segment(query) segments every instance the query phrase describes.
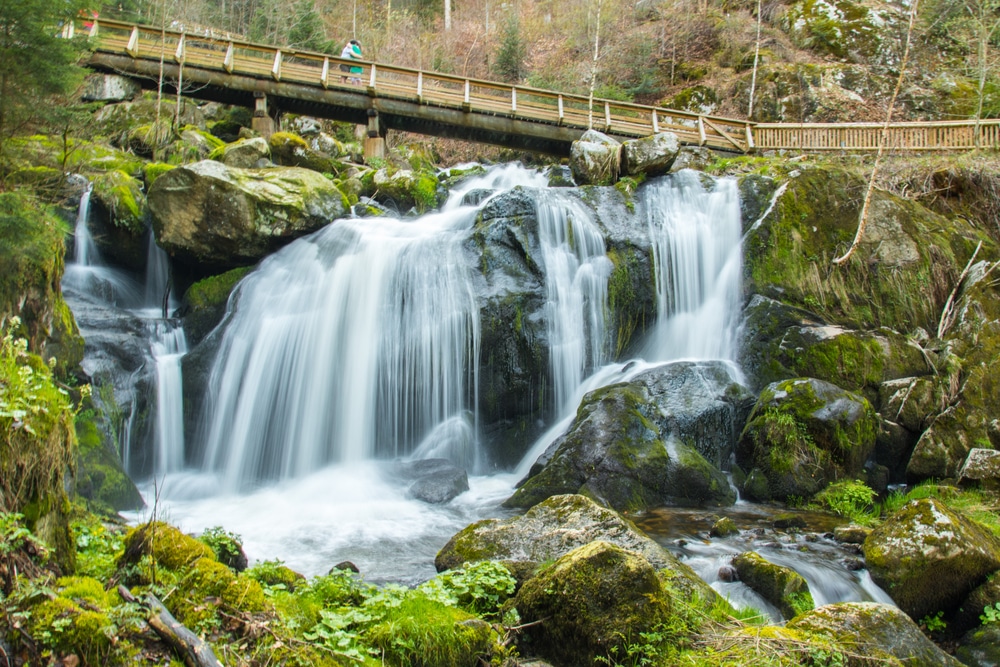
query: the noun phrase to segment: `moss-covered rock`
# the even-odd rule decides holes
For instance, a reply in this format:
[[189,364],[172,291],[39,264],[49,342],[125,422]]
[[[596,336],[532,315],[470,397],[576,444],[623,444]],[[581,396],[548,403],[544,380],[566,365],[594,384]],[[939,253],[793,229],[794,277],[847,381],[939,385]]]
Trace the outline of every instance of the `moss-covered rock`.
[[853,0],[797,0],[790,7],[784,17],[785,25],[789,33],[801,46],[842,59],[858,60],[863,58],[866,62],[877,58],[882,49],[889,48],[882,43],[889,25],[906,23],[904,17],[893,8],[873,8]]
[[1000,539],[934,498],[911,501],[874,530],[864,543],[864,552],[868,568],[874,581],[882,587],[905,612],[915,619],[940,611],[948,614],[958,607],[972,590],[983,582],[987,575],[1000,569]]
[[663,132],[643,138],[625,141],[621,148],[621,167],[623,172],[631,176],[639,175],[654,176],[666,173],[670,168],[680,149],[680,143],[677,136],[670,132]]
[[277,132],[272,135],[268,142],[271,158],[276,164],[292,167],[299,167],[325,174],[338,175],[343,169],[343,165],[337,161],[322,155],[310,148],[306,141],[297,135],[287,132]]
[[771,563],[753,551],[740,554],[733,559],[732,563],[739,575],[740,580],[766,600],[777,607],[786,619],[790,619],[814,608],[814,603],[805,579],[792,569]]
[[105,592],[102,584],[95,579],[87,577],[59,578],[56,589],[57,594],[32,608],[28,621],[28,630],[33,637],[40,638],[48,649],[64,654],[74,654],[86,665],[106,664],[110,657],[112,664],[125,664],[131,647],[125,642],[120,645],[112,645],[112,635],[107,630],[113,626],[112,616],[113,608],[122,603],[116,592]]
[[898,609],[890,605],[867,602],[847,602],[823,606],[798,616],[785,626],[792,631],[803,631],[830,638],[837,644],[854,653],[885,660],[898,659],[903,664],[924,667],[959,667],[960,663],[939,648],[925,636],[914,621]]
[[102,207],[113,225],[132,236],[139,236],[143,230],[143,223],[146,210],[146,201],[141,181],[120,170],[113,170],[97,176],[93,181],[93,190],[92,201]]
[[46,359],[55,359],[54,371],[57,377],[67,378],[75,371],[83,357],[83,342],[73,316],[62,297],[61,282],[64,268],[65,238],[69,230],[53,210],[30,195],[14,191],[0,194],[0,314],[7,317],[18,315],[22,326],[17,333],[27,339],[29,349]]
[[644,633],[657,631],[668,626],[678,635],[694,626],[690,611],[703,605],[697,600],[682,600],[659,576],[651,564],[640,556],[603,541],[597,541],[575,549],[523,585],[516,595],[505,607],[516,608],[523,622],[533,624],[523,629],[519,643],[524,651],[539,655],[558,665],[594,664],[597,658],[609,658]]
[[159,176],[174,168],[177,166],[165,163],[148,163],[143,168],[143,178],[147,187],[151,186]]
[[129,531],[124,540],[124,551],[118,562],[119,568],[138,564],[144,556],[149,556],[163,567],[172,570],[181,570],[189,567],[202,557],[214,561],[214,554],[208,546],[195,538],[184,534],[177,528],[161,522],[154,522],[139,526]]
[[184,295],[178,315],[182,317],[186,336],[191,346],[196,345],[223,319],[230,294],[238,282],[250,272],[251,267],[240,267],[221,274],[206,278],[193,284]]
[[321,175],[305,169],[291,168],[252,170],[233,169],[214,161],[203,161],[172,170],[159,177],[150,189],[148,199],[158,243],[180,261],[202,264],[202,270],[225,269],[251,264],[290,241],[333,221],[347,211],[346,198],[333,183]]
[[79,495],[94,503],[94,509],[110,509],[116,511],[134,510],[144,506],[144,502],[134,483],[125,472],[113,442],[105,442],[92,411],[87,411],[76,417],[75,428],[78,442],[77,459],[76,490]]
[[391,202],[402,215],[412,208],[421,214],[437,207],[439,203],[437,174],[431,171],[406,169],[397,170],[383,168],[376,171],[372,178],[376,197],[384,201]]
[[238,168],[252,168],[257,167],[260,160],[268,160],[271,156],[269,143],[261,137],[242,139],[216,149],[209,155],[210,159],[217,160],[228,166]]
[[471,665],[488,663],[500,638],[488,623],[462,610],[416,595],[411,595],[390,610],[383,620],[366,630],[365,638],[380,651],[386,664],[402,667],[444,667],[450,665]]
[[961,639],[955,651],[955,656],[965,667],[995,667],[1000,664],[1000,625],[992,624],[971,631]]
[[984,614],[984,609],[988,606],[996,608],[996,605],[1000,604],[1000,573],[994,573],[988,577],[986,581],[972,590],[962,603],[953,616],[949,618],[948,622],[952,630],[958,632],[963,632],[976,627],[982,622],[981,618]]
[[790,496],[811,497],[835,479],[858,475],[874,446],[879,423],[876,413],[867,400],[860,396],[823,381],[812,379],[793,379],[770,384],[762,392],[737,445],[737,463],[742,469],[750,471],[743,490],[751,497],[758,500],[785,499]]
[[862,179],[835,168],[808,167],[790,172],[773,203],[765,201],[753,207],[768,213],[749,231],[745,243],[745,269],[752,291],[816,313],[825,320],[864,330],[886,325],[898,331],[910,331],[917,327],[935,331],[954,280],[980,240],[984,240],[984,250],[995,255],[995,245],[974,228],[960,221],[942,218],[915,203],[877,191],[873,197],[868,224],[860,245],[846,265],[834,266],[831,261],[847,250],[855,234],[865,187]]
[[648,372],[627,384],[612,385],[589,393],[582,400],[576,416],[566,433],[554,442],[533,467],[530,475],[505,503],[506,507],[529,507],[549,496],[564,493],[582,493],[620,510],[639,510],[663,504],[731,504],[736,498],[725,477],[696,447],[707,453],[716,449],[727,450],[726,443],[717,448],[708,445],[708,437],[696,438],[690,429],[706,419],[719,421],[718,435],[723,439],[735,437],[734,408],[727,395],[735,383],[717,369],[681,362]]

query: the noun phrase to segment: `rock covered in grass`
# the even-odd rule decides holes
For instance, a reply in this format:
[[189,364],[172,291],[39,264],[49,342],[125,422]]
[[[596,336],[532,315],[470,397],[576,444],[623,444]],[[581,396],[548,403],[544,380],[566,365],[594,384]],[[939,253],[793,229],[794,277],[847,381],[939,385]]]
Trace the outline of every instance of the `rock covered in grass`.
[[625,648],[625,642],[668,625],[677,630],[694,630],[691,610],[701,606],[700,602],[684,596],[671,586],[668,579],[661,578],[654,567],[640,555],[603,541],[595,541],[571,551],[523,585],[514,598],[505,605],[505,609],[516,608],[523,623],[534,624],[523,628],[519,643],[524,652],[539,655],[557,665],[580,665],[595,664],[595,659],[612,655]]
[[958,667],[962,664],[944,652],[926,637],[914,621],[899,609],[890,605],[870,602],[846,602],[822,606],[796,617],[787,624],[787,628],[829,637],[837,644],[853,653],[875,658],[895,658],[907,665],[926,667]]
[[736,569],[740,579],[749,587],[778,608],[787,620],[815,607],[806,580],[792,569],[771,563],[753,551],[740,554],[733,559],[733,565]]
[[984,581],[987,575],[1000,569],[1000,540],[991,533],[933,498],[912,500],[873,531],[864,544],[864,555],[873,580],[889,594],[902,610],[915,619],[940,611],[948,613],[957,607],[974,588]]

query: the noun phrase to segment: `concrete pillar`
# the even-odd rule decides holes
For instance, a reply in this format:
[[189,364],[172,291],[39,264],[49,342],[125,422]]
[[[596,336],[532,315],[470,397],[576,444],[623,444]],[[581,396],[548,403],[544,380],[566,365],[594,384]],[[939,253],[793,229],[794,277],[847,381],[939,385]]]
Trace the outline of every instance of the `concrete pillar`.
[[364,141],[364,155],[366,159],[375,157],[380,158],[384,158],[386,153],[385,130],[382,126],[377,112],[373,109],[369,109],[367,113],[368,117],[367,132]]
[[254,92],[255,108],[253,116],[251,129],[260,134],[264,139],[269,140],[276,130],[276,125],[274,120],[269,113],[266,94],[259,92]]

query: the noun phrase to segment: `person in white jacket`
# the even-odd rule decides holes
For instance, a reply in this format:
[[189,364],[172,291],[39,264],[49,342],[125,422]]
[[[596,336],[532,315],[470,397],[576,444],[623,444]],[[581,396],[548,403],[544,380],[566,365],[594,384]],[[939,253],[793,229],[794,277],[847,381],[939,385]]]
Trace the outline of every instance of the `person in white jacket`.
[[[342,51],[340,57],[347,59],[360,60],[362,57],[361,43],[355,39],[351,39],[345,46]],[[346,64],[341,64],[340,69],[344,72],[359,76],[362,72],[361,66],[350,66]],[[358,85],[362,82],[358,76],[351,76],[349,81],[353,84]],[[347,82],[348,78],[346,74],[341,77],[342,82]]]

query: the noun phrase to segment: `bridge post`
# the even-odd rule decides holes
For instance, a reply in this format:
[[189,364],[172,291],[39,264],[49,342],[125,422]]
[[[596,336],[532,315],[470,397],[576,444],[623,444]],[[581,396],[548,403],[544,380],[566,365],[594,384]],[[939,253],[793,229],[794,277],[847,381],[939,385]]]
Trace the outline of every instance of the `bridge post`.
[[255,102],[255,108],[252,120],[251,129],[259,133],[264,139],[269,140],[276,130],[275,122],[268,112],[267,97],[265,93],[261,92],[254,92]]
[[365,158],[384,158],[386,149],[385,136],[386,129],[381,125],[377,110],[370,109],[366,112],[368,117],[367,132],[364,141],[364,154]]

